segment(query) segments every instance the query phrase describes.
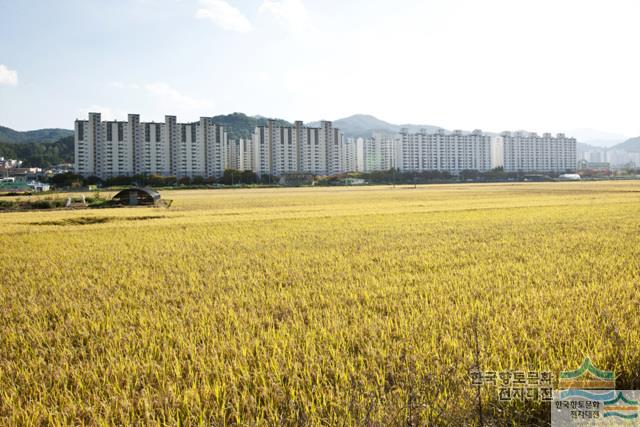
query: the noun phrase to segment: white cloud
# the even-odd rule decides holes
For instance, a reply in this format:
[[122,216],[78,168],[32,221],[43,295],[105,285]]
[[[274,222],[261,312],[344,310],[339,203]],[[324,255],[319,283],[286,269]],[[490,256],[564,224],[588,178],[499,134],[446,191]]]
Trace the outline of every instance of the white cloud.
[[265,12],[270,14],[278,21],[295,31],[304,29],[308,23],[308,13],[306,8],[301,0],[264,0],[263,4],[260,6],[259,11],[263,13]]
[[243,33],[248,32],[252,30],[252,25],[248,20],[239,10],[223,0],[200,0],[200,7],[197,11],[195,16],[200,19],[209,19],[215,24],[223,29]]
[[144,85],[145,89],[150,93],[158,97],[167,107],[171,107],[173,109],[185,109],[194,110],[203,109],[211,107],[211,102],[207,100],[193,98],[183,94],[178,91],[165,82],[154,82]]
[[4,85],[15,86],[18,84],[18,78],[17,71],[9,69],[6,65],[0,64],[0,85]]

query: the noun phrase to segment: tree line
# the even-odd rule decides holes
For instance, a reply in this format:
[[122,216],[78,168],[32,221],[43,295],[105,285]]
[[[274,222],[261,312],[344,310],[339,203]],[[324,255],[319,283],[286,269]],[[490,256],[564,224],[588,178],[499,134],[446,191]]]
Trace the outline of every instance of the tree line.
[[74,163],[74,136],[69,136],[54,142],[34,142],[16,143],[0,142],[0,157],[4,157],[10,159],[17,159],[23,161],[22,167],[37,167],[46,168],[55,165],[65,163]]
[[190,186],[221,185],[243,185],[277,183],[277,180],[269,182],[268,176],[259,177],[253,171],[240,171],[231,169],[227,169],[221,178],[206,178],[201,176],[189,177],[184,177],[153,175],[145,175],[141,174],[132,176],[119,176],[106,179],[102,179],[96,176],[83,177],[73,173],[66,173],[54,175],[46,180],[51,184],[59,188],[68,188],[92,185],[97,185],[101,187],[116,187],[133,185],[138,186],[167,187],[165,186]]

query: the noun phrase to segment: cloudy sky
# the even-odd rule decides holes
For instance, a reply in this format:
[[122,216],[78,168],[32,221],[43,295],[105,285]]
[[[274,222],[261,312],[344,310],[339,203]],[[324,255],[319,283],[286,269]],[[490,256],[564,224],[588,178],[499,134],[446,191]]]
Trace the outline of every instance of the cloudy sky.
[[162,120],[165,114],[176,114],[182,120],[237,111],[294,120],[336,119],[357,113],[371,114],[393,123],[421,123],[461,129],[556,131],[590,128],[625,136],[640,135],[640,58],[638,54],[640,2],[636,0],[105,0],[0,0],[0,124],[22,130],[45,127],[72,127],[73,120],[89,111],[100,111],[108,117],[125,118],[127,112],[140,112],[143,120]]

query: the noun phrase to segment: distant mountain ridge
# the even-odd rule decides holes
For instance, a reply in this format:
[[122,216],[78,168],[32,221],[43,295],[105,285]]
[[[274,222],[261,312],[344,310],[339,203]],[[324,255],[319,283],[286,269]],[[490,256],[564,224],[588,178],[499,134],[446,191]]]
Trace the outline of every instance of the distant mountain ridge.
[[73,130],[63,129],[42,129],[22,132],[11,129],[11,128],[0,126],[0,142],[17,144],[26,143],[48,143],[57,141],[65,137],[71,136],[75,133]]
[[[350,137],[363,136],[370,136],[371,133],[376,132],[397,132],[400,130],[400,126],[383,121],[371,115],[358,114],[349,117],[332,121],[334,127],[340,129],[345,135]],[[307,123],[306,126],[311,127],[320,127],[320,121],[315,122]]]
[[629,152],[640,153],[640,137],[637,137],[626,140],[625,142],[616,145],[610,148],[610,149],[615,150],[623,150]]
[[[257,126],[265,126],[270,119],[262,116],[248,116],[242,113],[237,112],[226,115],[213,116],[213,122],[224,126],[227,131],[229,139],[250,138]],[[279,126],[291,126],[291,123],[281,119],[274,119]]]
[[[389,123],[379,119],[371,115],[357,114],[352,116],[332,121],[334,127],[339,129],[348,137],[367,137],[376,132],[398,133],[403,128],[407,128],[411,132],[415,132],[421,129],[426,129],[431,132],[442,128],[431,125],[422,125],[410,124],[398,125]],[[320,126],[320,121],[306,123],[306,126],[312,127],[316,127]]]

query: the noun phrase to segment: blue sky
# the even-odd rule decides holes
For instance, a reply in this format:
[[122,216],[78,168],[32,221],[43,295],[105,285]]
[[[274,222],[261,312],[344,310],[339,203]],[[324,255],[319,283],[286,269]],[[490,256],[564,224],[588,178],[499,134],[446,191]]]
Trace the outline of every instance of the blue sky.
[[638,54],[640,3],[635,0],[341,0],[0,0],[0,124],[22,130],[45,127],[72,127],[74,119],[96,110],[108,117],[124,118],[127,112],[141,112],[143,120],[162,120],[165,114],[175,114],[182,120],[238,111],[293,120],[335,119],[357,113],[371,114],[393,123],[421,123],[461,129],[559,131],[595,128],[618,137],[639,135],[640,61]]

